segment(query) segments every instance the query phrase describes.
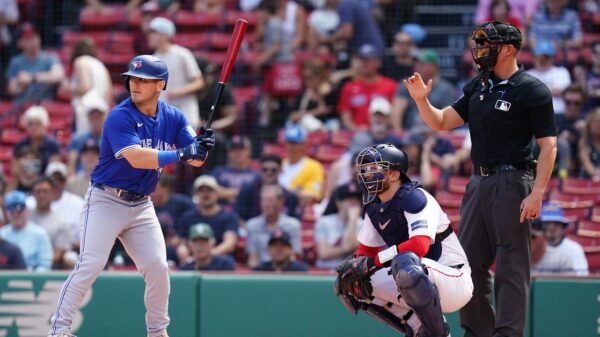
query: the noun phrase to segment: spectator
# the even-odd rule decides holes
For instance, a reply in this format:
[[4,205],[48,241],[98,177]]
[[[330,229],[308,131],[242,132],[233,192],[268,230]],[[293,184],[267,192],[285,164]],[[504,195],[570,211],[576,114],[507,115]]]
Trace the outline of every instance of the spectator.
[[155,191],[151,193],[151,197],[157,217],[160,219],[161,224],[168,228],[169,232],[174,231],[176,225],[180,220],[183,214],[195,207],[194,203],[190,197],[186,195],[173,192],[173,187],[175,183],[175,177],[169,174],[163,173],[159,179]]
[[[433,49],[427,49],[419,53],[416,60],[414,71],[420,73],[425,83],[432,79],[433,85],[430,93],[428,99],[433,106],[438,107],[444,107],[454,102],[456,98],[456,92],[453,85],[446,80],[440,77],[439,70],[439,56]],[[399,133],[409,131],[415,126],[424,125],[423,121],[419,114],[418,109],[415,103],[404,86],[399,86],[394,98],[391,122],[392,120],[394,130]]]
[[7,190],[8,185],[3,175],[1,173],[0,175],[0,227],[6,224],[7,218],[6,220],[6,215],[4,207],[4,196]]
[[61,162],[54,162],[47,166],[45,174],[48,177],[54,182],[54,191],[53,200],[51,204],[51,209],[56,212],[62,215],[64,220],[69,224],[72,235],[73,244],[78,250],[80,239],[80,217],[84,204],[84,200],[80,197],[66,190],[67,172],[67,168],[65,164]]
[[600,40],[591,45],[591,66],[589,69],[583,68],[582,74],[576,77],[586,90],[588,100],[586,106],[593,107],[600,106]]
[[277,229],[287,232],[291,237],[293,251],[297,254],[302,254],[300,229],[301,227],[299,220],[288,216],[283,213],[283,191],[281,187],[274,185],[262,186],[260,198],[261,214],[247,221],[246,226],[246,251],[248,254],[248,266],[253,267],[270,260],[267,247],[270,235]]
[[[286,18],[281,18],[281,2],[286,0],[262,0],[258,6],[259,22],[257,34],[260,40],[258,51],[260,52],[260,56],[253,66],[256,70],[262,69],[262,67],[282,62],[290,62],[294,59],[293,48],[286,31],[285,22]],[[285,17],[285,10],[283,14]]]
[[528,73],[535,77],[539,78],[550,90],[552,94],[552,98],[555,114],[562,114],[565,110],[565,103],[562,97],[562,93],[571,83],[571,79],[569,71],[564,67],[555,65],[554,62],[556,50],[550,41],[539,41],[538,42],[533,50],[535,56],[533,69],[528,70]]
[[[27,148],[31,149],[35,158],[40,161],[34,166],[37,166],[36,174],[42,174],[45,172],[47,165],[51,162],[60,160],[60,147],[56,140],[47,134],[47,130],[49,122],[48,112],[42,106],[32,106],[25,111],[23,119],[27,134],[25,138],[15,144],[13,151],[13,158],[23,158],[26,152],[30,152]],[[21,172],[21,166],[17,160],[13,160],[13,174],[19,175]]]
[[346,45],[345,51],[337,55],[342,64],[350,61],[348,56],[354,54],[364,45],[369,45],[380,54],[385,50],[385,45],[383,36],[368,6],[367,2],[358,0],[334,0],[337,4],[337,11],[340,19],[340,23],[335,33],[331,36],[321,36],[319,42],[333,45],[338,43]]
[[563,178],[569,175],[576,175],[579,171],[580,164],[577,155],[578,151],[578,141],[585,124],[583,117],[582,109],[585,101],[585,93],[582,86],[578,84],[571,84],[563,91],[562,96],[565,103],[565,114],[555,115],[558,136],[557,140],[558,154],[557,156],[558,160],[559,175]]
[[99,144],[93,139],[89,138],[83,145],[78,155],[78,160],[81,164],[82,170],[78,173],[69,177],[67,181],[66,191],[78,196],[83,199],[87,192],[91,179],[91,173],[98,163],[100,150]]
[[38,153],[30,146],[22,146],[17,153],[15,153],[11,164],[13,168],[13,181],[9,188],[9,189],[14,189],[25,192],[29,192],[34,181],[41,176],[40,172],[41,160]]
[[[279,186],[278,177],[281,171],[282,163],[282,159],[276,155],[263,155],[260,160],[261,168],[261,174],[259,178],[251,182],[244,183],[240,189],[234,208],[238,215],[245,221],[256,216],[260,215],[260,192],[263,186],[268,186],[270,185]],[[289,216],[294,217],[298,217],[297,213],[298,209],[298,197],[293,193],[282,187],[284,196],[284,203],[285,213]]]
[[355,251],[358,247],[358,231],[362,221],[361,212],[361,192],[354,182],[336,188],[332,197],[335,210],[330,214],[319,217],[315,225],[315,237],[317,256],[316,267],[321,268],[334,269],[341,264],[341,262]]
[[166,102],[175,106],[181,110],[193,128],[198,128],[200,120],[196,93],[205,86],[202,74],[191,51],[184,47],[172,43],[175,33],[175,26],[173,22],[163,17],[156,17],[149,24],[150,31],[148,35],[148,45],[155,50],[155,55],[164,61],[167,65],[170,74],[168,84],[165,91],[161,92],[160,98]]
[[21,31],[18,42],[18,46],[22,53],[11,58],[6,73],[6,78],[8,82],[8,92],[13,98],[13,103],[19,105],[27,101],[47,99],[54,99],[57,86],[64,77],[64,70],[59,60],[56,56],[42,51],[40,36],[33,26],[29,23],[24,23],[21,28]]
[[582,47],[583,41],[583,34],[580,19],[578,13],[574,10],[567,8],[567,0],[544,0],[544,5],[539,8],[531,23],[529,36],[531,48],[535,48],[540,41],[550,41],[558,48],[562,50],[566,48],[578,48]]
[[253,268],[254,271],[277,272],[304,272],[308,271],[308,265],[302,261],[295,260],[294,251],[290,237],[286,232],[280,229],[276,229],[271,234],[268,240],[268,247],[267,247],[269,259],[270,260],[261,262],[261,263]]
[[157,3],[152,1],[148,1],[140,7],[142,16],[139,30],[135,32],[133,49],[134,48],[136,55],[152,54],[153,50],[148,44],[148,34],[150,33],[150,29],[149,25],[152,20],[160,13],[160,9]]
[[[509,10],[508,16],[517,19],[521,24],[519,28],[524,25],[528,26],[539,6],[540,0],[508,0]],[[489,21],[490,11],[496,1],[492,0],[479,0],[476,11],[475,20],[475,24],[481,24]]]
[[80,133],[84,133],[90,130],[89,118],[90,106],[86,99],[100,101],[92,103],[97,107],[101,107],[103,111],[107,111],[109,104],[113,102],[113,94],[112,81],[108,69],[97,57],[95,42],[91,38],[86,37],[74,44],[70,61],[72,69],[72,73],[68,87],[71,93],[71,103],[75,112],[75,130]]
[[224,0],[194,0],[193,9],[194,11],[199,12],[216,15],[220,14],[224,14],[226,10],[226,4]]
[[[14,47],[14,32],[19,20],[19,9],[16,0],[0,0],[0,64],[4,65],[8,63],[9,58],[12,56]],[[5,85],[3,82],[0,86],[0,97],[3,97],[5,92]],[[5,69],[3,65],[0,69],[0,78],[5,78],[4,73]]]
[[[63,219],[63,214],[51,209],[51,204],[55,187],[54,182],[50,178],[42,177],[35,181],[32,187],[32,194],[36,202],[35,208],[29,210],[30,216],[30,220],[34,223],[45,229],[51,241],[53,252],[52,264],[54,268],[60,268],[64,267],[63,258],[65,253],[71,250],[72,236],[70,225]],[[74,212],[78,210],[70,210]]]
[[[129,0],[125,1],[117,0],[85,0],[85,10],[91,10],[100,13],[108,10],[105,3],[112,3],[121,4],[126,3],[125,9],[129,13],[136,11],[140,6],[143,0]],[[148,1],[158,4],[158,3],[167,5],[173,2],[168,0],[166,1]]]
[[305,88],[298,98],[294,105],[296,110],[292,112],[289,117],[290,122],[299,124],[308,131],[314,131],[322,129],[334,129],[339,128],[339,119],[334,109],[337,97],[334,95],[333,88],[330,78],[331,73],[328,64],[324,61],[320,59],[313,59],[304,63],[302,71]]
[[25,263],[23,255],[19,247],[1,238],[0,239],[0,270],[25,270],[27,267]]
[[241,135],[234,135],[228,142],[227,150],[228,162],[227,166],[218,167],[210,174],[214,176],[221,187],[219,194],[220,198],[225,200],[229,203],[234,203],[239,193],[241,186],[245,183],[249,183],[256,180],[260,177],[259,173],[251,167],[252,163],[251,153],[252,151],[252,145],[248,137]]
[[546,240],[546,249],[541,261],[532,267],[533,272],[552,274],[568,274],[580,276],[587,276],[589,272],[586,258],[583,249],[580,244],[566,237],[566,229],[569,224],[569,220],[565,217],[562,209],[557,203],[549,202],[542,207],[541,215],[541,219]]
[[542,259],[545,254],[546,250],[546,240],[544,236],[544,232],[542,222],[540,218],[538,218],[533,221],[531,228],[531,265],[534,266],[538,264]]
[[213,231],[210,225],[203,223],[199,223],[191,226],[189,233],[189,243],[191,250],[193,259],[194,260],[179,267],[179,270],[185,270],[189,271],[193,270],[200,271],[216,270],[223,271],[236,269],[234,259],[230,256],[219,255],[215,256],[211,253],[214,249],[214,236]]
[[378,96],[382,96],[392,102],[392,100],[398,84],[392,79],[380,75],[378,71],[381,65],[381,53],[372,45],[362,45],[356,55],[358,63],[358,73],[355,79],[345,84],[342,88],[337,108],[341,118],[342,126],[346,129],[354,131],[369,128],[369,114],[368,110],[371,100]]
[[579,140],[579,157],[582,167],[582,176],[590,178],[595,181],[600,181],[600,108],[597,108],[588,114],[582,133],[582,135]]
[[86,95],[81,101],[81,108],[87,120],[87,129],[84,131],[80,131],[75,135],[73,136],[69,145],[68,161],[69,177],[77,173],[82,169],[80,161],[80,154],[84,145],[85,145],[88,140],[92,140],[99,146],[101,142],[103,126],[104,122],[109,111],[108,105],[102,98],[95,94],[91,93]]
[[[204,175],[199,177],[194,181],[193,188],[195,192],[195,199],[196,207],[187,211],[183,214],[175,225],[175,230],[180,239],[189,237],[189,230],[191,225],[202,222],[210,225],[215,235],[215,247],[213,250],[213,255],[230,255],[234,253],[238,239],[238,234],[239,221],[238,217],[235,213],[225,210],[219,205],[218,200],[220,187],[214,177],[208,175]],[[180,253],[180,261],[184,261],[186,256],[181,256],[186,254]]]
[[0,229],[0,236],[5,240],[19,247],[23,255],[28,270],[33,271],[47,271],[51,269],[52,259],[52,246],[49,236],[43,228],[35,224],[28,219],[29,215],[25,203],[26,197],[25,193],[18,191],[12,191],[7,194],[4,203],[7,212],[9,223]]
[[[233,133],[239,118],[239,109],[229,86],[226,86],[223,90],[219,103],[215,108],[213,119],[211,127],[215,131],[217,140],[214,153],[220,153],[225,151],[225,147],[220,144],[225,144]],[[201,125],[205,125],[208,112],[210,111],[215,99],[216,93],[214,89],[214,85],[217,79],[215,72],[218,71],[217,67],[205,58],[197,58],[196,60],[206,83],[201,90],[197,92],[197,96],[200,114],[205,113],[205,116],[200,115]],[[222,156],[209,156],[208,161],[204,167],[212,167],[225,164],[224,160],[219,160]]]
[[506,0],[492,0],[490,4],[488,16],[483,22],[496,21],[500,22],[509,23],[520,29],[523,35],[526,35],[523,29],[524,27],[523,22],[516,15],[512,10],[511,6],[510,1]]
[[406,134],[403,140],[403,145],[401,149],[406,153],[409,159],[409,166],[407,174],[412,181],[417,181],[430,193],[434,191],[437,180],[432,169],[431,156],[432,150],[435,144],[435,138],[431,137],[427,138],[424,134],[414,132]]
[[323,41],[330,40],[335,33],[340,23],[340,17],[337,11],[337,6],[338,0],[324,0],[322,5],[310,12],[307,21],[308,28],[307,37],[307,41],[309,49],[318,53],[322,51],[329,52],[334,51],[334,52],[341,48],[345,49],[345,43],[341,47],[339,43],[335,45],[329,45]]
[[385,98],[379,96],[372,99],[369,105],[370,123],[370,127],[368,131],[361,131],[358,133],[366,133],[372,140],[371,144],[392,144],[398,147],[401,147],[401,140],[397,135],[393,133],[392,127],[392,123],[390,118],[392,110],[392,107],[389,101]]
[[417,52],[417,48],[410,34],[404,31],[400,31],[395,34],[392,44],[392,54],[385,56],[381,71],[382,75],[386,76],[393,79],[398,82],[412,75],[414,71],[415,55]]
[[324,169],[321,163],[307,156],[305,141],[307,136],[305,130],[296,125],[291,125],[285,128],[285,139],[288,158],[284,160],[281,172],[278,179],[281,186],[294,193],[299,197],[302,205],[307,205],[321,200],[324,177],[325,176]]

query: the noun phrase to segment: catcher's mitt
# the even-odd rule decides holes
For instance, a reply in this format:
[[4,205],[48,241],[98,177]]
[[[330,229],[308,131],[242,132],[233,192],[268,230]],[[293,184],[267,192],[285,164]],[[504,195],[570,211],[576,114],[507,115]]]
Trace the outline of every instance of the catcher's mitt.
[[361,301],[371,300],[373,288],[370,281],[371,275],[378,269],[374,263],[374,259],[364,256],[360,256],[346,260],[340,264],[337,269],[338,276],[339,288]]

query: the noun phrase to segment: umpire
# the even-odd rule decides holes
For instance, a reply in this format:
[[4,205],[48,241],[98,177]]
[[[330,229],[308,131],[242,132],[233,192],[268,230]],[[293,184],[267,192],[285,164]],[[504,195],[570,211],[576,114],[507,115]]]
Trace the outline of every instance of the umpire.
[[[551,93],[544,84],[524,71],[523,66],[517,64],[517,54],[521,46],[521,32],[513,25],[497,22],[488,22],[474,28],[472,35],[475,45],[471,53],[479,71],[478,76],[463,87],[464,95],[450,106],[440,109],[432,106],[427,98],[432,86],[431,79],[426,85],[418,73],[403,81],[426,123],[434,130],[450,130],[468,122],[472,140],[472,157],[474,172],[463,198],[459,237],[471,265],[474,290],[473,298],[461,311],[461,323],[467,337],[523,336],[529,288],[530,268],[530,227],[532,220],[539,215],[545,188],[550,177],[556,155],[556,131]],[[495,260],[496,264],[494,288],[496,317],[491,304],[491,279],[489,268]],[[536,166],[532,157],[533,137],[541,149]]]

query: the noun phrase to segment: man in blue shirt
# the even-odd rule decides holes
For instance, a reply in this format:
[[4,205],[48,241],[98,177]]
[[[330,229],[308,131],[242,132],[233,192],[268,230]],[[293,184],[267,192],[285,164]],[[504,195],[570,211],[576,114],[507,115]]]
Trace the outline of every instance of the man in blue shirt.
[[64,70],[58,58],[41,50],[41,42],[39,34],[30,23],[25,23],[21,28],[21,32],[17,43],[23,54],[17,55],[10,60],[6,74],[6,79],[8,82],[8,92],[13,98],[13,102],[18,105],[30,100],[53,99],[55,96],[56,87],[64,77]]
[[235,269],[235,263],[232,257],[228,255],[213,255],[212,250],[214,247],[214,234],[210,225],[203,223],[199,223],[191,226],[189,237],[191,250],[194,260],[179,267],[179,270],[197,270],[201,271],[212,270],[218,270],[222,271]]
[[9,223],[0,229],[0,236],[5,240],[19,247],[23,255],[27,269],[35,271],[47,271],[51,269],[53,253],[51,242],[47,232],[41,227],[29,221],[29,215],[26,206],[26,194],[20,191],[12,191],[7,194],[5,200],[5,206]]
[[168,299],[170,287],[165,241],[149,194],[153,191],[165,166],[182,161],[197,167],[203,164],[214,145],[213,130],[206,130],[198,137],[180,110],[159,100],[160,93],[166,88],[168,80],[168,69],[163,61],[151,55],[142,55],[134,58],[129,64],[129,70],[122,75],[126,77],[125,86],[132,96],[113,109],[105,121],[98,164],[91,175],[91,183],[87,193],[81,219],[83,219],[79,259],[73,271],[63,286],[55,313],[52,318],[49,336],[56,337],[72,336],[70,329],[73,317],[78,311],[84,296],[104,267],[117,236],[144,277],[146,285],[145,294],[147,337],[166,337],[169,322],[168,309]]

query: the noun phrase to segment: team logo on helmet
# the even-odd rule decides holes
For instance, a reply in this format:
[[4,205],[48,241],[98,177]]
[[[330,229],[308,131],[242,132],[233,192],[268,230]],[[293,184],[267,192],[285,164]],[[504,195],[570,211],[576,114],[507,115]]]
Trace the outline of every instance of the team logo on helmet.
[[142,61],[140,60],[136,60],[132,62],[131,66],[131,70],[136,71],[134,70],[138,70],[137,69],[142,67]]

